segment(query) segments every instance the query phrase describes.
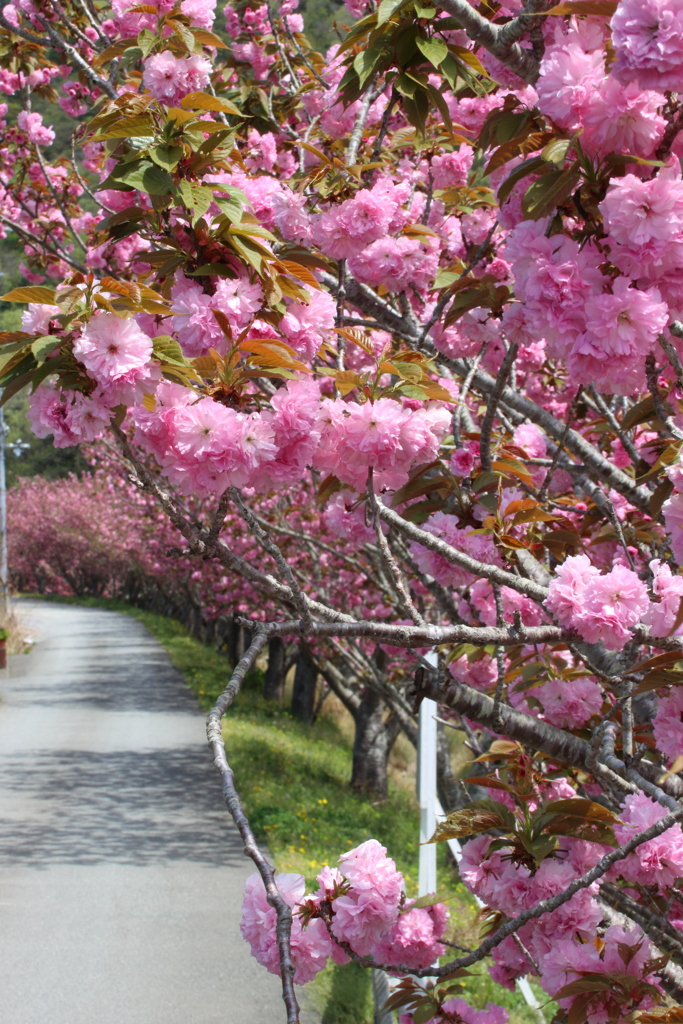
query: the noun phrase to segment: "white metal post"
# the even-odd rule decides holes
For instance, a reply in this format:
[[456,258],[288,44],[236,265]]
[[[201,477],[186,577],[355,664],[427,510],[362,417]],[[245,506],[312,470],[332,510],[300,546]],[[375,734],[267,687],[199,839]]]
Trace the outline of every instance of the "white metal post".
[[[434,834],[436,819],[437,779],[437,724],[436,720],[437,706],[435,701],[425,698],[420,705],[418,727],[417,792],[420,811],[420,844],[426,843]],[[437,892],[437,849],[435,844],[419,846],[418,896]],[[438,656],[436,652],[430,652],[425,658],[433,666],[438,665]]]

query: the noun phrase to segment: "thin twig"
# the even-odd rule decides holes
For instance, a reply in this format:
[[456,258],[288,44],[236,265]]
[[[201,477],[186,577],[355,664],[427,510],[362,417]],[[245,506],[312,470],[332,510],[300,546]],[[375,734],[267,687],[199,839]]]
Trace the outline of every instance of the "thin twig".
[[374,491],[373,474],[373,467],[369,467],[367,481],[368,500],[374,524],[378,545],[385,563],[389,571],[394,588],[401,602],[412,619],[416,626],[426,626],[427,622],[416,608],[413,602],[402,572],[390,549],[382,528],[382,522],[378,512],[379,501]]
[[517,343],[512,343],[509,348],[503,360],[497,376],[495,386],[488,400],[485,416],[480,430],[480,459],[483,472],[491,472],[491,464],[490,449],[492,428],[500,399],[508,376],[517,354],[518,348]]
[[299,1008],[294,989],[295,966],[292,959],[291,944],[292,911],[276,886],[274,870],[260,850],[242,806],[234,782],[234,774],[228,762],[222,731],[221,719],[234,700],[246,675],[267,642],[267,633],[257,628],[249,648],[237,665],[226,688],[219,697],[207,718],[207,739],[213,755],[214,764],[221,776],[223,793],[226,804],[243,840],[245,852],[254,862],[263,881],[268,902],[277,913],[276,933],[282,982],[282,993],[287,1013],[287,1024],[299,1024]]

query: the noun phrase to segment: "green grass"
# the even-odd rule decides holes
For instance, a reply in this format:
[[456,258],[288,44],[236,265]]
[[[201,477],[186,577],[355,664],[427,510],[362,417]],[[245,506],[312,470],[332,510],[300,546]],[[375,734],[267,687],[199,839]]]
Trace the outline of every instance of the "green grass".
[[[262,699],[262,671],[253,669],[224,722],[224,735],[229,759],[243,804],[257,837],[266,841],[279,871],[301,872],[310,886],[323,863],[335,864],[339,854],[373,836],[383,843],[403,873],[409,895],[416,891],[418,851],[418,813],[413,794],[392,784],[387,802],[370,803],[348,789],[352,752],[347,738],[334,720],[324,716],[309,727],[294,720],[285,710]],[[122,611],[141,622],[166,650],[205,710],[211,706],[229,678],[229,666],[224,656],[193,639],[180,623],[112,600],[91,598],[56,598],[65,602]],[[306,1001],[322,1015],[322,1024],[371,1024],[373,1017],[370,973],[351,964],[341,967],[330,964],[306,989]],[[462,995],[479,1008],[491,1001],[507,1007],[512,1024],[538,1024],[538,1020],[517,992],[508,992],[492,982],[484,964],[473,967],[474,976],[466,980]],[[450,938],[470,948],[478,942],[474,901],[445,865],[445,850],[440,847],[439,888],[452,893]],[[550,1006],[544,1015],[551,1020]]]

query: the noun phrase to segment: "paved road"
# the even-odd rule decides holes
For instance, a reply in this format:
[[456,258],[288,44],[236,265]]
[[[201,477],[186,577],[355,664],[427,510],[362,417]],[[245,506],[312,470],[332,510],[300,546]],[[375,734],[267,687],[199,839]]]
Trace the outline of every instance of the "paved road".
[[204,737],[204,723],[194,698],[159,646],[135,620],[112,612],[22,600],[19,613],[37,643],[31,654],[12,658],[8,677],[0,680],[0,1024],[278,1024],[284,1017],[278,982],[254,962],[238,931],[242,884],[251,869],[222,804],[218,777],[211,765]]

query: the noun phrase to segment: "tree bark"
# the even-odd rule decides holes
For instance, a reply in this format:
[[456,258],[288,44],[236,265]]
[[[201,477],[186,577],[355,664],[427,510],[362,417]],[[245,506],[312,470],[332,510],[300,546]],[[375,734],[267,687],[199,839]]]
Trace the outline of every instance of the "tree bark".
[[314,719],[315,699],[318,670],[316,665],[312,661],[305,645],[301,643],[298,657],[292,695],[291,708],[292,716],[306,723],[311,723]]
[[265,675],[263,695],[266,700],[272,700],[282,704],[284,697],[285,675],[285,644],[281,637],[271,637],[268,643],[268,663]]
[[243,625],[237,622],[233,614],[230,632],[227,641],[228,657],[230,662],[233,667],[237,665],[248,649],[251,642],[251,632]]
[[441,723],[437,723],[437,789],[439,800],[445,813],[461,808],[466,805],[467,793],[454,774],[452,768],[450,749],[445,726]]
[[367,686],[353,715],[355,726],[351,787],[366,795],[385,799],[388,794],[388,757],[400,730],[398,719],[392,714],[385,722],[384,717],[385,706],[379,693]]

